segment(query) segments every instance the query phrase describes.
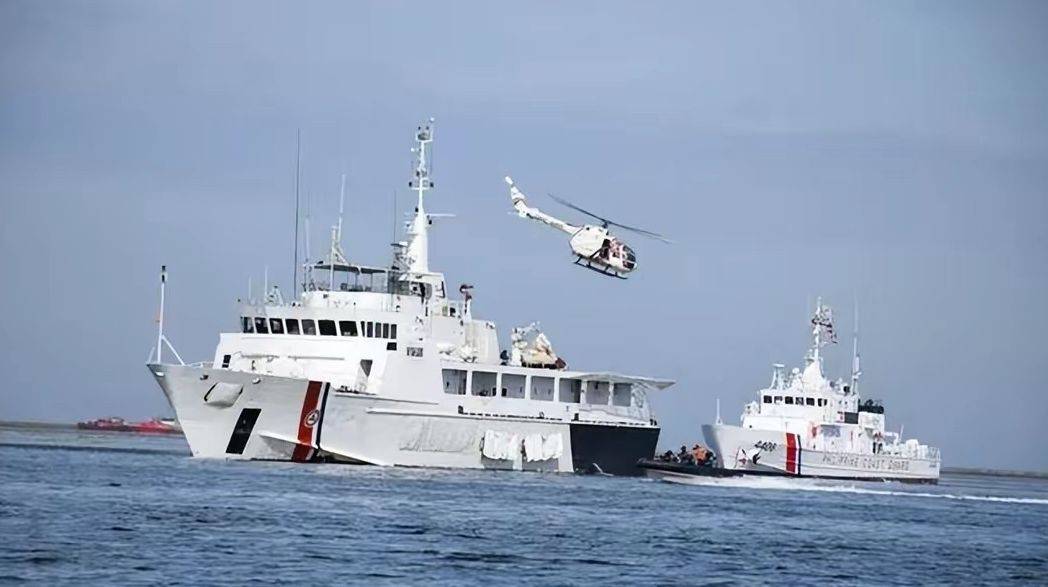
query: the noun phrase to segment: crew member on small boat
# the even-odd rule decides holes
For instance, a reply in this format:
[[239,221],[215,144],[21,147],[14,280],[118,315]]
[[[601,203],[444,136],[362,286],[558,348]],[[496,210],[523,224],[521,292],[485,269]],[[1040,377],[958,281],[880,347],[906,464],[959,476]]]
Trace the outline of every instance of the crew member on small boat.
[[705,464],[708,457],[708,452],[705,448],[698,444],[695,444],[692,448],[692,454],[696,464],[701,465]]
[[678,461],[684,464],[695,464],[695,462],[693,454],[687,450],[686,445],[682,445],[677,455]]
[[702,466],[711,466],[714,464],[715,454],[713,451],[699,444],[695,444],[692,450],[692,454],[697,465]]

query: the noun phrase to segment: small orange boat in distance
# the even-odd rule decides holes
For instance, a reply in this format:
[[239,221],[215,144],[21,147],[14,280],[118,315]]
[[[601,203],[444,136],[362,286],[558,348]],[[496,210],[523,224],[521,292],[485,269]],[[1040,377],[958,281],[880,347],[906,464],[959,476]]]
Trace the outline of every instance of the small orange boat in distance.
[[175,419],[154,418],[150,420],[141,422],[128,422],[118,417],[109,417],[77,423],[77,429],[114,432],[126,432],[150,434],[182,434],[182,428]]

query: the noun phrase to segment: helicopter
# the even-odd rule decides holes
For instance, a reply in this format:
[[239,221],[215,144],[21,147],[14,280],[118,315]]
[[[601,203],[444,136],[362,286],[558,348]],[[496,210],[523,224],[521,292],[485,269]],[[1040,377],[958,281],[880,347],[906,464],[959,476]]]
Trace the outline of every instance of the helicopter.
[[537,208],[528,205],[526,197],[509,176],[504,178],[510,189],[510,196],[514,210],[519,217],[535,220],[567,233],[571,236],[569,242],[572,252],[576,257],[575,264],[608,276],[626,279],[638,266],[636,255],[628,245],[610,232],[609,227],[614,226],[669,243],[668,239],[656,233],[642,229],[621,224],[607,219],[550,194],[550,197],[559,203],[600,221],[601,225],[588,225],[576,226],[543,212]]

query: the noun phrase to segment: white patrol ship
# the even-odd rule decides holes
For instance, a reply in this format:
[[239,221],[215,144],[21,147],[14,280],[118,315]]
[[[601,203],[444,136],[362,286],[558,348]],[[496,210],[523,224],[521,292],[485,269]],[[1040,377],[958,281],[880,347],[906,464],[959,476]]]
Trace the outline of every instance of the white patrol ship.
[[233,459],[338,462],[398,466],[641,474],[635,462],[653,455],[660,431],[647,400],[646,391],[667,388],[672,381],[593,371],[569,371],[535,325],[513,330],[512,350],[501,352],[494,322],[473,318],[472,285],[459,287],[462,299],[450,300],[443,275],[429,270],[428,230],[435,215],[425,212],[425,194],[432,187],[427,156],[433,136],[432,121],[417,128],[414,174],[409,186],[417,193],[417,205],[404,242],[395,243],[392,267],[372,267],[347,262],[340,245],[341,228],[334,229],[327,260],[307,265],[300,297],[286,304],[274,288],[262,300],[239,303],[239,331],[222,333],[212,363],[190,365],[162,363],[160,348],[169,344],[163,334],[163,280],[161,288],[161,324],[156,357],[148,366],[175,411],[194,456]]
[[872,400],[861,400],[857,388],[860,374],[857,336],[854,345],[852,372],[850,382],[827,380],[823,374],[821,349],[827,342],[836,340],[831,310],[819,300],[812,322],[812,342],[803,371],[796,368],[786,374],[784,365],[775,364],[770,386],[759,391],[757,400],[746,405],[739,426],[718,423],[703,426],[704,438],[718,456],[720,467],[742,473],[865,480],[895,480],[936,483],[940,473],[940,455],[937,448],[921,444],[915,439],[903,440],[901,434],[885,430],[884,407]]

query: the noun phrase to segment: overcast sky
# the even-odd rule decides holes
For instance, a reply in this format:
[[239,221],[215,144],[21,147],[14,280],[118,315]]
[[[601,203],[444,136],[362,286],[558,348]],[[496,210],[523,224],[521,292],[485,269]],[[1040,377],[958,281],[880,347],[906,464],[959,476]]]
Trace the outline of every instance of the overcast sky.
[[[170,266],[168,336],[187,360],[211,359],[219,332],[236,328],[232,301],[268,271],[287,290],[291,279],[295,134],[303,131],[303,194],[313,210],[313,251],[320,251],[336,214],[339,174],[348,174],[346,251],[356,262],[387,264],[394,192],[405,211],[412,130],[426,116],[438,119],[431,212],[456,212],[431,232],[431,266],[446,273],[452,291],[463,281],[476,285],[475,314],[497,320],[504,344],[510,327],[538,320],[571,367],[670,377],[679,384],[653,398],[667,446],[698,440],[719,396],[727,422],[769,381],[772,362],[800,363],[806,347],[808,311],[818,294],[837,309],[841,333],[850,333],[853,298],[862,308],[863,394],[885,400],[889,427],[942,447],[944,464],[1048,470],[1045,446],[1048,297],[1048,4],[1038,1],[715,3],[349,3],[83,2],[0,1],[0,397],[0,419],[77,420],[114,414],[140,419],[169,411],[144,365],[154,339],[159,265]],[[642,267],[629,281],[612,280],[572,266],[563,235],[509,215],[505,174],[512,174],[538,204],[576,220],[543,196],[549,191],[626,223],[668,234],[674,246],[631,236]],[[827,351],[829,372],[846,376],[851,344],[848,336]]]

